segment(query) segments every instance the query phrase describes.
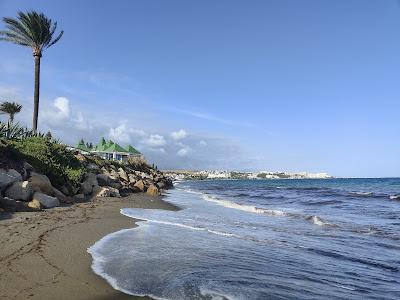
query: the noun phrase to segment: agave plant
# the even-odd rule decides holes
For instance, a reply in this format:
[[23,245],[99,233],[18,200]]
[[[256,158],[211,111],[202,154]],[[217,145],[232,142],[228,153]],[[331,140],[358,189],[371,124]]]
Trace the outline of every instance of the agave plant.
[[2,18],[6,26],[6,30],[0,31],[0,40],[11,42],[20,45],[32,48],[35,64],[34,102],[33,131],[37,132],[39,101],[40,77],[40,63],[43,51],[47,49],[59,41],[63,34],[63,30],[56,36],[57,23],[48,18],[42,13],[38,13],[34,11],[26,12],[19,12],[17,18]]

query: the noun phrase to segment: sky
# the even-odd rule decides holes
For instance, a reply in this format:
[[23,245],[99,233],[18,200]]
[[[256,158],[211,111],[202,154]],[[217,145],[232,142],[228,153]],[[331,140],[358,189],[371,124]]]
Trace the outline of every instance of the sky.
[[[207,169],[327,172],[338,177],[400,177],[400,3],[396,0],[310,0],[192,1],[134,0],[104,1],[0,0],[0,17],[14,17],[18,11],[37,10],[56,20],[65,33],[60,41],[44,53],[42,60],[41,95],[39,125],[41,132],[49,131],[66,143],[74,144],[81,138],[94,143],[104,136],[124,145],[130,143],[143,153],[149,161],[164,169]],[[24,109],[15,119],[31,127],[33,100],[33,59],[31,49],[0,41],[0,99],[22,103]]]

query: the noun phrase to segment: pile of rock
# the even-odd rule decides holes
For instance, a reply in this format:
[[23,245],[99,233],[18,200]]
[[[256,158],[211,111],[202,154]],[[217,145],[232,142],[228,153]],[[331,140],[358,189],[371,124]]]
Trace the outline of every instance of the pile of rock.
[[71,203],[72,199],[66,196],[52,185],[48,177],[44,175],[34,172],[32,167],[25,162],[23,170],[21,173],[13,169],[6,170],[4,169],[0,169],[0,209],[8,211],[30,211],[39,210],[43,208],[50,208],[58,206],[62,203]]
[[87,171],[80,186],[80,188],[71,193],[68,189],[61,188],[62,192],[54,187],[47,176],[36,172],[28,163],[24,163],[23,169],[19,172],[14,169],[0,169],[0,211],[32,211],[55,207],[60,205],[91,200],[100,197],[115,197],[126,196],[132,193],[143,192],[153,196],[158,196],[164,190],[172,187],[172,181],[162,173],[153,169],[149,169],[145,172],[134,170],[127,166],[117,166],[113,164],[106,164],[101,167],[94,163],[86,163],[85,166]]
[[86,168],[90,171],[85,175],[85,179],[81,185],[80,193],[73,198],[77,199],[84,199],[87,197],[95,198],[102,197],[116,197],[128,195],[132,193],[143,192],[153,196],[159,196],[163,190],[172,187],[172,181],[160,172],[153,169],[149,169],[148,173],[131,169],[127,166],[116,166],[111,164],[107,166],[100,167],[94,164],[89,164]]

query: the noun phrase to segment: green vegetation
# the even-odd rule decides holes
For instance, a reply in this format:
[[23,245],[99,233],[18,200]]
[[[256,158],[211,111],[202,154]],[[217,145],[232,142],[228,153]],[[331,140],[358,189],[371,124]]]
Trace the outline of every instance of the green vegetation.
[[56,37],[55,33],[57,28],[57,23],[48,18],[42,13],[38,13],[34,11],[31,11],[26,13],[19,12],[17,18],[2,18],[7,30],[0,31],[0,40],[11,42],[20,45],[32,48],[35,62],[35,74],[34,99],[33,131],[37,132],[39,102],[40,78],[40,61],[44,50],[49,48],[60,40],[63,34],[62,30]]
[[19,140],[8,141],[8,145],[21,157],[35,168],[39,172],[47,175],[52,183],[56,188],[60,189],[64,186],[69,189],[74,188],[78,188],[85,171],[85,169],[81,162],[75,157],[71,151],[67,150],[65,146],[58,143],[45,137],[39,136],[35,136]]
[[71,151],[67,150],[65,145],[60,144],[58,140],[54,139],[48,134],[34,133],[32,130],[22,127],[18,124],[5,124],[0,122],[0,166],[12,165],[15,169],[20,170],[22,162],[25,161],[30,164],[39,172],[47,175],[54,186],[60,190],[63,185],[70,191],[78,187],[85,171],[84,167],[81,162],[77,159]]

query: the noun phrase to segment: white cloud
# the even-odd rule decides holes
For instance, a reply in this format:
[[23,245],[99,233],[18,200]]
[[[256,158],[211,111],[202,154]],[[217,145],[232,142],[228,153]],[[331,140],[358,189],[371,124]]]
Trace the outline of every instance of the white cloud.
[[166,145],[166,142],[165,137],[157,134],[151,134],[149,137],[142,139],[141,143],[147,146],[152,148],[156,148],[161,147]]
[[187,148],[184,148],[180,149],[177,153],[178,156],[185,157],[189,154],[189,150]]
[[190,153],[193,150],[190,147],[186,146],[182,148],[177,152],[177,154],[178,156],[183,157],[187,157]]
[[179,131],[173,132],[171,134],[172,139],[176,140],[180,140],[183,139],[188,136],[188,134],[185,130],[181,129]]
[[199,145],[203,147],[207,146],[207,142],[206,142],[203,140],[202,139],[199,143]]
[[70,117],[71,112],[69,100],[67,98],[63,97],[59,97],[54,100],[52,104],[48,109],[43,111],[43,119],[44,119],[46,123],[48,123],[53,126],[62,125],[66,123]]
[[146,136],[145,130],[137,129],[132,128],[125,122],[120,124],[116,127],[113,127],[109,128],[108,134],[110,138],[117,141],[118,142],[127,143],[131,143],[134,139],[136,137],[142,137]]

